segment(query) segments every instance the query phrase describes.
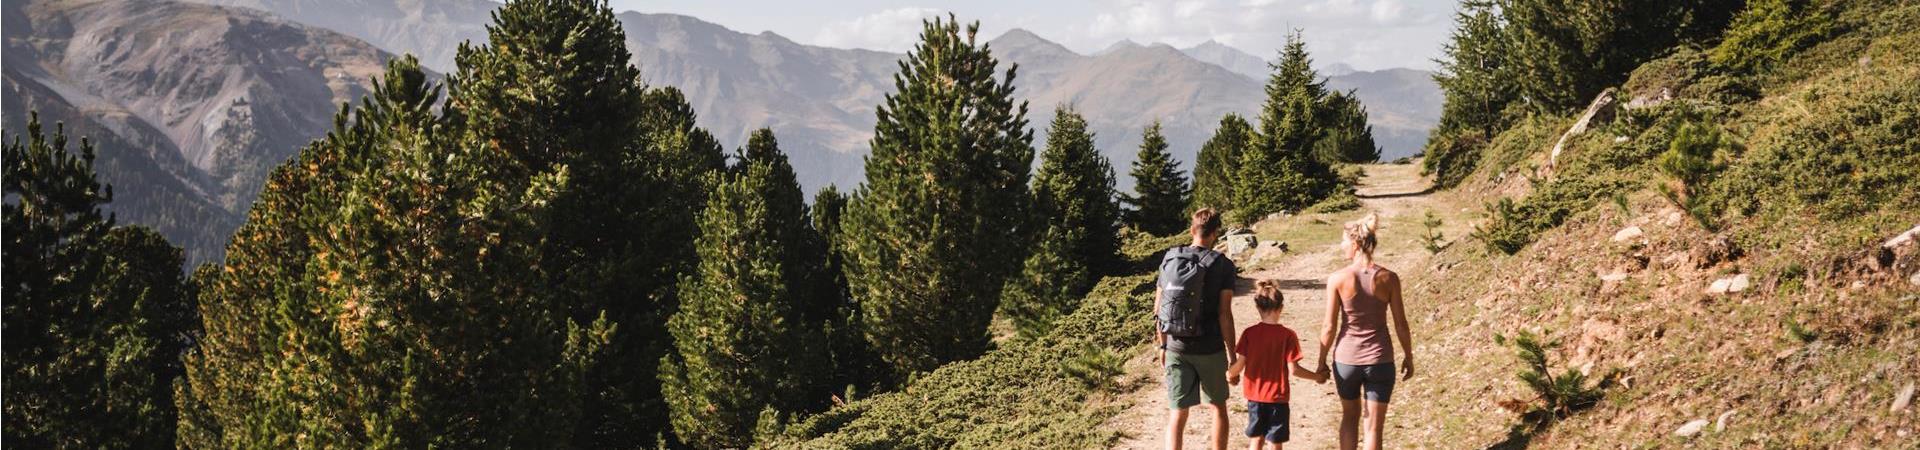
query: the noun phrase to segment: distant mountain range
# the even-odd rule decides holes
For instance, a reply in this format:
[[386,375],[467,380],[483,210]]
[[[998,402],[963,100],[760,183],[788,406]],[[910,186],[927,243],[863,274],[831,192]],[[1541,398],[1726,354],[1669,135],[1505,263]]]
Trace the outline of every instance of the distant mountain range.
[[[229,8],[156,1],[8,1],[6,8],[6,121],[12,130],[30,108],[71,123],[115,148],[103,170],[122,198],[115,206],[130,222],[155,224],[199,255],[212,255],[241,218],[268,170],[327,129],[338,105],[365,93],[368,80],[392,54],[413,53],[433,70],[450,71],[460,42],[482,43],[495,2],[487,0],[190,0]],[[649,83],[680,87],[699,114],[699,122],[730,147],[740,145],[754,128],[772,127],[808,190],[832,183],[848,190],[859,183],[877,106],[892,89],[900,53],[808,46],[770,32],[746,34],[685,15],[620,12],[634,60]],[[1266,60],[1213,41],[1185,49],[1123,41],[1095,54],[1082,54],[1018,28],[985,42],[1003,63],[1017,63],[1016,94],[1030,102],[1029,121],[1041,147],[1054,109],[1070,105],[1087,118],[1100,148],[1115,164],[1123,191],[1132,187],[1127,172],[1145,125],[1160,120],[1176,158],[1189,165],[1224,113],[1253,117],[1263,99]],[[1321,68],[1331,89],[1354,90],[1366,105],[1385,159],[1416,153],[1438,116],[1440,96],[1428,73],[1409,69],[1359,71],[1337,64]]]
[[115,199],[107,207],[123,221],[149,225],[188,249],[190,261],[206,261],[220,251],[257,194],[266,174],[330,128],[340,103],[362,97],[391,55],[350,36],[285,20],[262,11],[160,1],[70,0],[62,1],[9,1],[4,4],[4,122],[10,132],[24,131],[29,111],[38,111],[50,134],[55,122],[65,122],[69,135],[90,137],[101,149],[97,170],[114,187]]

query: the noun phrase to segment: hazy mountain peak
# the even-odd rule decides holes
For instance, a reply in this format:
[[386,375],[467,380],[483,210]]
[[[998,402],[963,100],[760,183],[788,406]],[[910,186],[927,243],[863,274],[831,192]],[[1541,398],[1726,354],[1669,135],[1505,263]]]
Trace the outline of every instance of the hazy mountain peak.
[[1182,50],[1182,52],[1195,59],[1217,65],[1239,74],[1258,80],[1264,79],[1269,71],[1266,60],[1211,39],[1200,44]]
[[1133,49],[1141,48],[1142,45],[1129,39],[1123,39],[1094,54],[1096,55],[1100,55]]
[[1062,45],[1039,36],[1025,29],[1015,28],[989,41],[988,44],[998,59],[1027,61],[1069,59],[1083,56]]

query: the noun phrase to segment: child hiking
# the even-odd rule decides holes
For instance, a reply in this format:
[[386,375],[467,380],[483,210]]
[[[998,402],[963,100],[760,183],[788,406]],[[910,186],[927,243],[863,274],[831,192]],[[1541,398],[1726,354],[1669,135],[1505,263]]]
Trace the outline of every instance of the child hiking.
[[1273,449],[1279,450],[1290,437],[1290,374],[1317,383],[1326,381],[1327,373],[1308,369],[1300,364],[1303,356],[1297,333],[1280,323],[1284,310],[1284,299],[1276,283],[1271,280],[1261,280],[1256,285],[1254,300],[1261,321],[1249,327],[1241,333],[1233,352],[1240,357],[1227,371],[1229,384],[1239,384],[1244,373],[1243,395],[1247,399],[1249,450],[1262,450],[1270,443]]

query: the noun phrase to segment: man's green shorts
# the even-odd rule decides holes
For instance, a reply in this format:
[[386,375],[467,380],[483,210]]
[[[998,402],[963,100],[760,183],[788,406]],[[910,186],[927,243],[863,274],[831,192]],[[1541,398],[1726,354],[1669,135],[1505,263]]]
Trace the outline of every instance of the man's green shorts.
[[1203,400],[1209,404],[1224,404],[1229,396],[1226,372],[1228,367],[1226,351],[1209,354],[1184,354],[1168,350],[1165,365],[1166,372],[1165,383],[1169,404],[1172,408],[1183,409],[1198,405]]

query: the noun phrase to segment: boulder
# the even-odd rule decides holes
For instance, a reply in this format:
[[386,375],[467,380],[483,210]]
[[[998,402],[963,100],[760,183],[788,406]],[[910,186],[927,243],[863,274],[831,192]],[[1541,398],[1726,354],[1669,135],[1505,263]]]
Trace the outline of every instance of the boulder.
[[1916,392],[1916,385],[1910,381],[1899,394],[1895,398],[1890,409],[1891,413],[1900,413],[1905,411],[1910,404]]
[[1231,234],[1222,238],[1222,242],[1225,248],[1224,253],[1230,257],[1237,257],[1255,248],[1259,242],[1257,236],[1249,232],[1242,234]]
[[1561,136],[1552,148],[1546,166],[1543,170],[1547,176],[1552,174],[1559,157],[1563,152],[1568,142],[1574,137],[1582,134],[1592,127],[1609,122],[1613,119],[1618,109],[1617,92],[1616,88],[1608,88],[1597,95],[1575,123]]
[[1710,422],[1705,419],[1698,419],[1686,423],[1674,431],[1674,435],[1681,437],[1692,437],[1701,433]]
[[1740,274],[1734,276],[1720,279],[1713,282],[1706,291],[1706,293],[1715,295],[1737,293],[1741,292],[1751,287],[1750,278],[1748,274]]
[[1638,226],[1629,226],[1618,231],[1612,236],[1611,241],[1614,242],[1621,242],[1636,239],[1642,237],[1644,234],[1643,230]]
[[1724,432],[1728,422],[1737,412],[1739,410],[1729,410],[1724,412],[1717,417],[1714,423],[1714,431],[1717,433]]

